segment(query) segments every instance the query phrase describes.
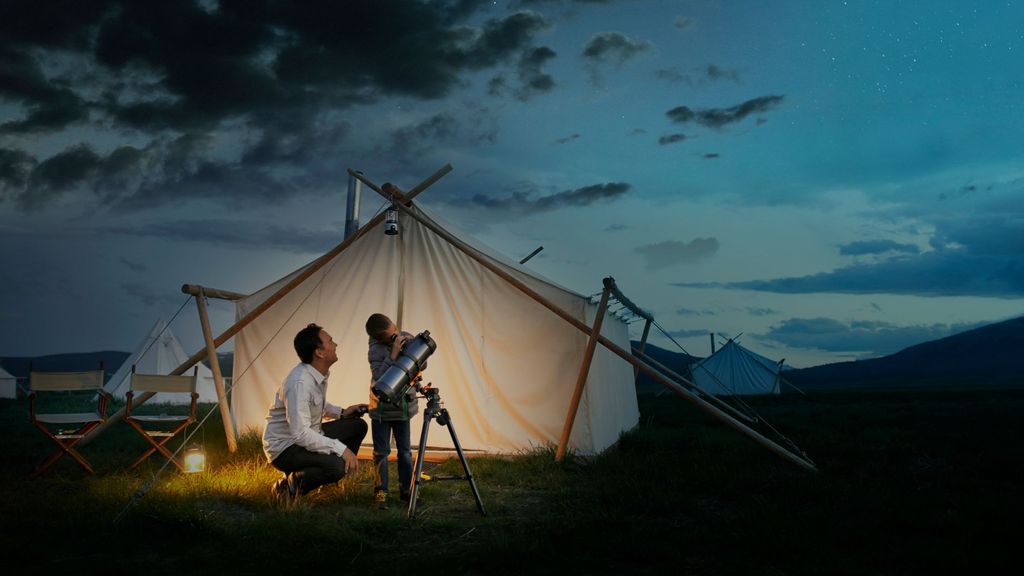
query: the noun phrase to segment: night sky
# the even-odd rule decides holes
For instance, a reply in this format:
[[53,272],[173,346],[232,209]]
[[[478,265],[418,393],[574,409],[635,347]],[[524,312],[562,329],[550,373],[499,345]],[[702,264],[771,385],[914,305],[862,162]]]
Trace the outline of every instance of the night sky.
[[[607,275],[693,355],[709,353],[708,331],[735,337],[756,351],[798,367],[878,355],[1024,313],[1024,6],[1021,2],[804,0],[757,1],[543,0],[500,2],[385,0],[314,2],[249,0],[43,1],[3,0],[0,14],[0,357],[134,348],[159,316],[169,320],[184,302],[183,282],[250,293],[303,265],[342,240],[348,167],[408,189],[448,162],[455,170],[420,196],[420,202],[449,223],[516,260],[544,245],[528,267],[582,294],[596,293]],[[189,352],[201,347],[194,303],[171,326]],[[215,334],[232,324],[233,305],[210,301]],[[385,204],[366,189],[360,218],[365,223]],[[663,335],[651,342],[674,349]]]

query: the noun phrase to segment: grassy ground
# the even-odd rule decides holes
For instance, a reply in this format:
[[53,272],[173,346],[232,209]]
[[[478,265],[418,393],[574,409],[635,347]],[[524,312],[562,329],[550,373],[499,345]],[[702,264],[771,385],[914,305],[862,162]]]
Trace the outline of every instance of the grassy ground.
[[[7,533],[0,550],[9,565],[37,563],[43,571],[179,573],[185,571],[257,574],[316,569],[378,573],[511,574],[779,574],[912,574],[1001,572],[1016,559],[1014,529],[1024,511],[1019,492],[1024,473],[1024,391],[918,391],[816,394],[758,401],[758,411],[806,450],[821,469],[817,474],[803,472],[673,397],[641,397],[641,425],[602,456],[555,464],[552,450],[539,450],[510,459],[478,458],[470,462],[489,516],[478,515],[466,481],[426,483],[417,519],[411,523],[398,506],[382,512],[371,507],[370,468],[287,509],[272,503],[268,488],[278,474],[263,462],[256,437],[244,437],[236,455],[225,452],[222,431],[213,425],[202,434],[213,463],[213,472],[189,476],[164,471],[148,494],[127,508],[131,496],[157,470],[155,465],[133,473],[123,470],[145,444],[121,424],[82,450],[98,470],[88,478],[66,457],[51,474],[30,479],[31,467],[48,449],[47,440],[28,425],[26,401],[0,400],[0,428],[6,448],[0,483],[0,511]],[[431,470],[436,474],[461,472],[456,460]]]

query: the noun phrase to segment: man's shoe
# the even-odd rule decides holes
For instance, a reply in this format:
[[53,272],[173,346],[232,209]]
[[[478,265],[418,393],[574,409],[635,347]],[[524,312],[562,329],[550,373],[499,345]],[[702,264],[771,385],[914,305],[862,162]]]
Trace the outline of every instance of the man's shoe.
[[384,510],[388,509],[388,493],[382,490],[379,490],[374,492],[374,503],[377,509]]
[[296,500],[298,493],[297,485],[293,475],[287,474],[276,481],[272,487],[272,497],[278,502],[282,504],[290,504]]

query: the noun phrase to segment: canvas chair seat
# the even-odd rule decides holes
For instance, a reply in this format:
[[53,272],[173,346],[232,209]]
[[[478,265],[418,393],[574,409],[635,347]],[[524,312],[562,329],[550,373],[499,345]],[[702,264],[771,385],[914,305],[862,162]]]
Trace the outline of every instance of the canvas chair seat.
[[175,415],[162,414],[158,415],[133,415],[133,419],[142,422],[179,422],[190,418],[190,415]]
[[[57,462],[64,455],[70,456],[90,474],[94,473],[92,466],[74,447],[91,431],[106,420],[106,406],[111,396],[103,390],[104,370],[80,372],[30,372],[30,422],[59,446],[35,468],[34,475],[42,474]],[[96,411],[53,411],[57,406],[83,409],[85,403],[98,403]]]
[[98,412],[86,412],[82,413],[45,414],[36,414],[36,421],[49,424],[69,424],[82,423],[101,422],[105,421],[105,417]]
[[[184,471],[183,461],[176,457],[166,446],[167,442],[186,429],[188,425],[195,421],[196,406],[199,395],[196,391],[197,379],[197,369],[190,376],[137,374],[133,365],[131,376],[130,389],[126,396],[125,421],[149,443],[148,449],[130,465],[128,469],[133,469],[141,464],[157,451],[180,470]],[[144,414],[132,413],[133,396],[137,392],[152,393],[157,396],[161,394],[190,394],[191,400],[187,414]]]

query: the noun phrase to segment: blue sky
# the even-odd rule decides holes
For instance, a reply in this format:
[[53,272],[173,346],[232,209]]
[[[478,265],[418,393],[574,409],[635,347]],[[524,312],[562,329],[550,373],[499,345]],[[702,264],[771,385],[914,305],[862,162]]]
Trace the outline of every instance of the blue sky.
[[[0,356],[133,348],[158,316],[171,317],[184,301],[183,282],[250,293],[337,244],[343,227],[347,167],[408,188],[448,162],[456,169],[421,197],[426,207],[496,249],[518,259],[543,244],[530,267],[581,293],[597,292],[608,274],[692,354],[708,353],[708,332],[734,336],[759,352],[797,366],[874,356],[1022,313],[1024,290],[1024,86],[1024,6],[1017,2],[777,1],[548,0],[489,2],[396,0],[311,2],[69,2],[59,10],[36,2],[5,2],[0,22],[0,295]],[[171,327],[190,350],[202,343],[192,304]],[[235,315],[230,305],[211,301],[215,329],[227,328]],[[366,195],[361,220],[368,220],[383,202]]]

